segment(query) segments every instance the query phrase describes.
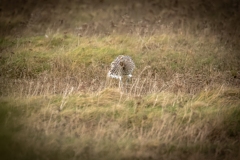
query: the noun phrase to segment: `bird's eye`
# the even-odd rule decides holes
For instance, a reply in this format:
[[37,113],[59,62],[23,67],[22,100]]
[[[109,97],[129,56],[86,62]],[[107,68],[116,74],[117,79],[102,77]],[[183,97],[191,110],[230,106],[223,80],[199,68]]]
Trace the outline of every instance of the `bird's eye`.
[[123,62],[120,62],[120,66],[123,66],[124,65]]

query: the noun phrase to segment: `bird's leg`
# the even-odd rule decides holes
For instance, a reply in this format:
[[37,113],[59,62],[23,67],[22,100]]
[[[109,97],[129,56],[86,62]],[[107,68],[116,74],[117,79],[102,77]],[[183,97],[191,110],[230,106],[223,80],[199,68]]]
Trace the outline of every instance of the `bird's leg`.
[[130,73],[127,77],[126,85],[127,87],[126,88],[128,89],[128,82],[129,84],[132,76]]
[[121,91],[123,87],[122,88],[123,84],[122,81],[122,77],[119,77],[119,87]]

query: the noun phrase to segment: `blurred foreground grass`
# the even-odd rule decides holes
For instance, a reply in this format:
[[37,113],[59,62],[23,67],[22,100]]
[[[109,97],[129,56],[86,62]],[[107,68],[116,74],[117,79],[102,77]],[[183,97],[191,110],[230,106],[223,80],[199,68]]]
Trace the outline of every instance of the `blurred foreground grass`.
[[240,129],[239,90],[222,88],[222,89],[209,92],[202,92],[193,96],[182,94],[176,94],[165,92],[157,93],[141,97],[134,97],[125,95],[115,89],[106,89],[100,92],[93,94],[83,94],[77,93],[66,96],[62,95],[42,96],[30,96],[23,98],[1,97],[1,155],[5,159],[117,159],[166,159],[170,158],[177,159],[228,159],[230,158],[235,159],[239,158],[239,143],[237,143]]

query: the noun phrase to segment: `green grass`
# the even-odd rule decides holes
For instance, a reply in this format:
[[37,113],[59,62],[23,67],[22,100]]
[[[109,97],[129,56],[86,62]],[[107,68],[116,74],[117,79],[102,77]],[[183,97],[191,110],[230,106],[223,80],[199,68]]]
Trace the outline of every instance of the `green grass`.
[[[194,44],[191,39],[185,39],[186,43],[193,44],[184,49],[184,45],[178,43],[179,39],[185,37],[180,37],[176,40],[175,35],[169,36],[171,42],[164,42],[161,37],[166,35],[146,37],[142,38],[142,41],[146,44],[142,44],[143,47],[149,45],[149,43],[155,44],[159,46],[148,50],[142,53],[141,44],[136,36],[126,37],[116,35],[103,38],[95,37],[79,38],[72,36],[68,39],[59,40],[59,35],[50,40],[44,37],[28,38],[31,40],[20,39],[16,39],[14,43],[18,43],[18,47],[12,47],[12,55],[3,55],[3,59],[1,65],[1,70],[3,75],[15,78],[20,76],[23,72],[28,76],[38,75],[45,71],[53,70],[57,67],[62,69],[66,68],[70,75],[79,72],[80,68],[95,67],[91,70],[97,70],[97,66],[104,71],[99,74],[105,74],[106,70],[105,69],[109,67],[110,62],[119,54],[126,54],[132,56],[134,59],[137,67],[136,74],[140,73],[146,66],[150,66],[152,68],[147,72],[156,72],[159,76],[167,74],[166,78],[170,79],[174,73],[184,74],[188,73],[192,74],[205,73],[207,77],[214,72],[225,71],[231,71],[235,75],[238,68],[237,61],[234,59],[225,59],[227,49],[221,49],[218,43],[209,45],[209,42],[202,41],[200,45],[205,45],[200,50],[198,44]],[[123,43],[126,45],[119,45],[119,39],[126,39],[127,37],[130,41]],[[85,76],[89,78],[93,76],[91,73]],[[10,71],[7,69],[14,67],[14,70]],[[108,45],[108,41],[111,41],[111,45]],[[77,40],[81,42],[78,46]],[[204,49],[210,50],[207,53]],[[221,62],[223,58],[225,62]],[[226,66],[223,69],[222,66]],[[10,41],[6,39],[5,41]]]
[[[235,89],[234,83],[230,81],[233,76],[232,70],[237,70],[238,60],[230,58],[219,64],[228,50],[220,47],[219,43],[213,43],[203,40],[197,44],[193,36],[186,39],[182,36],[176,37],[168,34],[168,42],[165,35],[142,37],[140,42],[137,36],[120,36],[122,35],[79,37],[70,34],[67,39],[62,39],[63,35],[59,34],[51,38],[37,37],[22,38],[13,40],[10,38],[2,40],[1,47],[11,49],[12,55],[6,52],[2,55],[1,68],[1,90],[2,134],[1,132],[4,156],[20,159],[44,158],[55,159],[106,159],[132,159],[136,158],[145,159],[150,157],[156,159],[163,157],[179,157],[186,158],[190,155],[194,157],[212,158],[239,157],[235,140],[239,135],[239,89]],[[133,78],[128,84],[124,81],[123,89],[118,89],[118,81],[105,78],[112,60],[119,54],[131,55],[137,66],[133,74]],[[22,114],[10,114],[9,109]],[[11,40],[14,46],[7,45]],[[17,152],[13,157],[12,152]]]
[[[54,156],[61,156],[61,159],[78,157],[94,159],[109,159],[114,158],[119,159],[138,155],[142,158],[147,158],[144,156],[160,157],[171,153],[176,156],[179,151],[183,157],[187,155],[182,153],[194,153],[206,157],[213,157],[220,152],[226,152],[231,151],[230,157],[237,154],[235,139],[238,135],[240,122],[239,115],[239,100],[236,104],[226,96],[223,96],[228,90],[221,92],[221,98],[213,96],[220,92],[215,90],[214,94],[206,94],[210,99],[202,100],[201,94],[197,94],[193,100],[191,97],[185,99],[180,106],[175,102],[180,102],[182,97],[174,94],[170,98],[167,93],[154,94],[154,98],[158,97],[156,104],[152,104],[153,99],[152,96],[143,98],[140,103],[138,98],[133,98],[126,96],[120,98],[121,94],[113,90],[106,90],[99,94],[87,95],[75,94],[68,96],[65,100],[64,107],[60,109],[64,98],[61,94],[44,98],[42,96],[30,97],[23,99],[1,98],[1,110],[2,118],[1,123],[3,143],[9,144],[28,145],[20,148],[13,148],[16,153],[23,155],[22,159],[32,157],[44,158],[42,153],[46,153],[48,158],[54,159]],[[7,150],[5,154],[9,156],[12,151]],[[209,104],[206,106],[202,106],[198,104]],[[218,155],[218,157],[224,157],[224,155]],[[18,119],[15,123],[13,119]],[[218,139],[218,143],[214,141]],[[111,96],[111,101],[108,96]]]
[[[2,77],[1,100],[1,137],[3,146],[1,150],[5,158],[30,159],[36,158],[63,159],[157,159],[165,157],[172,158],[180,157],[184,159],[190,156],[197,158],[200,156],[204,159],[238,157],[236,139],[239,135],[239,90],[234,88],[231,82],[232,70],[237,70],[237,59],[226,59],[222,68],[218,68],[219,64],[227,51],[225,48],[220,49],[219,43],[200,42],[201,47],[193,41],[194,37],[187,39],[181,36],[177,38],[172,35],[167,36],[169,41],[165,41],[166,35],[143,37],[141,40],[143,44],[139,43],[137,36],[125,36],[117,35],[98,37],[77,37],[70,34],[66,40],[60,38],[64,35],[58,34],[49,39],[44,37],[32,37],[15,40],[5,39],[1,46],[10,49],[12,54],[3,53],[1,64]],[[123,88],[119,90],[117,81],[106,78],[106,73],[112,60],[119,54],[131,55],[137,65],[133,78],[128,84],[124,82]],[[12,40],[13,46],[4,45]],[[151,46],[155,43],[159,46]]]

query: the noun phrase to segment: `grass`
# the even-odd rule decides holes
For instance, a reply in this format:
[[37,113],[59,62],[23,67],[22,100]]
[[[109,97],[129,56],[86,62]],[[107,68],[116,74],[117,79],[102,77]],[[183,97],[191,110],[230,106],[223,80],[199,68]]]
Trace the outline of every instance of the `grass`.
[[[5,135],[11,135],[15,136],[14,143],[26,144],[26,149],[20,150],[13,148],[15,153],[23,154],[24,159],[30,154],[35,158],[44,158],[42,153],[51,154],[47,158],[54,159],[57,154],[60,159],[70,158],[105,159],[139,158],[143,159],[151,157],[154,159],[161,157],[172,155],[177,156],[180,152],[183,159],[191,155],[197,159],[199,155],[208,158],[239,156],[236,146],[236,141],[239,131],[239,101],[231,100],[226,95],[230,90],[216,91],[212,93],[203,93],[208,99],[202,97],[202,93],[198,94],[193,97],[189,97],[181,94],[177,95],[163,92],[158,94],[135,98],[120,94],[118,90],[107,89],[99,93],[91,95],[81,94],[71,94],[66,98],[61,95],[45,96],[29,96],[23,99],[1,98],[2,113],[9,117],[3,126],[6,131]],[[19,119],[17,124],[11,121],[7,121],[9,119]],[[239,94],[239,91],[230,91]],[[18,113],[11,112],[17,110]],[[2,112],[3,109],[8,111]]]
[[[3,9],[1,15],[5,17],[0,20],[1,25],[0,52],[0,151],[1,159],[200,159],[239,159],[240,108],[239,71],[239,50],[237,34],[238,26],[233,27],[231,22],[225,24],[223,16],[228,16],[229,12],[223,9],[221,3],[204,5],[199,3],[188,5],[182,0],[177,8],[167,0],[157,5],[152,2],[128,2],[128,4],[104,2],[94,6],[85,3],[69,2],[60,1],[54,8],[47,6],[48,2],[41,7],[29,2],[21,9],[21,4],[16,4],[19,9],[10,14],[11,10]],[[123,86],[119,88],[118,81],[106,77],[111,62],[120,54],[131,56],[136,65],[132,80],[123,79]],[[238,21],[238,16],[232,12],[230,21]],[[200,11],[195,11],[190,15],[190,9],[198,7]],[[23,20],[26,26],[20,27]],[[141,9],[144,3],[146,10]],[[206,9],[210,5],[212,9]],[[233,33],[227,35],[227,31]],[[10,18],[12,22],[8,24]]]

